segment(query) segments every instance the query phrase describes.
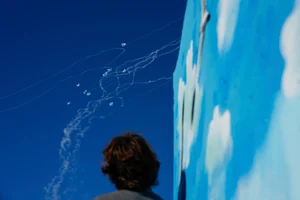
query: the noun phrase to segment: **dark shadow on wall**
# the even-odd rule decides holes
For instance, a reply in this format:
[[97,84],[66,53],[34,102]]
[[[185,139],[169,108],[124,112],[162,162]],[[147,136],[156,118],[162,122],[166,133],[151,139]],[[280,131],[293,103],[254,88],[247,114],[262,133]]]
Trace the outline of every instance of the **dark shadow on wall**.
[[180,180],[180,182],[178,192],[178,200],[185,200],[186,198],[186,178],[185,171],[181,171]]

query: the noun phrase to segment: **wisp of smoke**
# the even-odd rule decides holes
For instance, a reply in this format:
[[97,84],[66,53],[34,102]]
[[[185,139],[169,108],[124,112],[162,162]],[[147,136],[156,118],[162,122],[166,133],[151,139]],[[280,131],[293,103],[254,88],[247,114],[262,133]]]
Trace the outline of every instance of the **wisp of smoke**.
[[[120,65],[112,69],[110,65],[120,58],[125,52],[125,48],[114,48],[106,50],[96,54],[90,55],[78,60],[66,68],[51,76],[14,93],[12,93],[0,99],[5,99],[24,92],[70,69],[80,62],[100,55],[105,52],[114,51],[121,51],[118,55],[104,67],[101,67],[107,70],[101,75],[99,82],[99,87],[93,89],[91,92],[98,90],[100,90],[101,97],[94,100],[89,101],[85,107],[77,111],[76,115],[66,126],[63,131],[64,133],[63,137],[60,143],[59,154],[61,161],[61,165],[56,176],[44,187],[46,200],[57,200],[61,199],[61,193],[62,187],[67,175],[75,171],[74,160],[76,154],[80,148],[81,141],[85,134],[88,130],[93,119],[97,118],[104,119],[115,112],[100,116],[94,116],[95,112],[104,104],[113,105],[116,98],[121,102],[120,107],[124,106],[124,100],[122,95],[134,85],[148,85],[152,83],[164,82],[157,87],[160,87],[170,82],[172,78],[172,74],[167,77],[161,77],[156,79],[144,81],[136,81],[136,76],[137,72],[149,67],[152,63],[161,57],[165,56],[177,51],[179,49],[180,39],[178,35],[178,38],[145,55],[138,58],[127,61]],[[5,109],[0,112],[4,112],[16,109],[38,99],[58,86],[58,85],[67,80],[86,73],[89,71],[100,69],[98,68],[95,68],[86,70],[77,75],[69,76],[55,83],[52,87],[41,94],[33,98],[28,101],[13,107]],[[182,18],[179,18],[158,29],[151,32],[129,42],[126,46],[130,45],[155,33],[163,30],[175,22],[179,22]],[[121,81],[121,77],[126,77],[126,81]],[[126,44],[122,44],[123,47]]]

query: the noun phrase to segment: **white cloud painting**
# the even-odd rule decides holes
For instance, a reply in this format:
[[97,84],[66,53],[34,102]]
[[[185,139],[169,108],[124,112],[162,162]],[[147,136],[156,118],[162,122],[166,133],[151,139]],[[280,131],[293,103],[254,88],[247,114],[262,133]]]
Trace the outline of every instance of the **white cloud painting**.
[[226,177],[225,172],[227,162],[231,157],[233,147],[233,143],[231,135],[231,116],[229,110],[225,110],[224,112],[220,113],[220,107],[216,106],[213,111],[213,116],[211,121],[209,125],[206,148],[205,163],[205,167],[208,175],[209,193],[209,199],[216,199],[220,200],[225,198],[224,194],[225,182]]
[[300,192],[299,188],[300,182],[300,159],[299,155],[300,149],[299,145],[300,137],[300,125],[299,121],[300,115],[300,81],[300,41],[299,37],[300,33],[300,1],[296,0],[293,11],[287,18],[282,28],[280,43],[280,49],[285,62],[284,70],[281,83],[281,90],[277,96],[276,102],[265,145],[259,150],[256,156],[253,167],[247,176],[243,177],[239,182],[237,191],[235,197],[236,200],[250,200],[254,199],[275,200],[300,200]]
[[231,46],[233,40],[239,11],[240,1],[241,0],[219,0],[218,9],[218,16],[217,29],[218,49],[219,53],[222,53],[228,51]]
[[[184,82],[182,78],[179,79],[178,104],[178,121],[177,128],[179,136],[178,135],[179,141],[178,140],[179,150],[180,153],[182,149],[181,144],[182,135],[184,139],[183,144],[183,155],[179,155],[183,157],[183,168],[187,168],[189,164],[190,160],[190,156],[191,150],[193,144],[198,130],[198,126],[200,114],[200,107],[201,105],[203,92],[202,87],[199,86],[199,74],[196,74],[196,67],[193,63],[193,41],[190,42],[190,47],[187,53],[186,62],[186,82]],[[193,108],[193,98],[195,98],[195,103]],[[184,110],[182,109],[184,105]]]

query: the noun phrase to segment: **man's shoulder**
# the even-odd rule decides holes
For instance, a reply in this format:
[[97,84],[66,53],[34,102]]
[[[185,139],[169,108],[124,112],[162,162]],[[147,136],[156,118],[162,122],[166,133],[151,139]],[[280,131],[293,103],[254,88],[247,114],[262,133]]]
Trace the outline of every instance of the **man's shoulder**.
[[147,194],[145,193],[139,193],[127,190],[119,190],[114,192],[113,192],[102,195],[95,198],[92,200],[113,200],[117,199],[122,200],[133,200],[131,199],[138,200],[161,200],[163,199],[154,193]]
[[123,200],[138,199],[136,198],[140,195],[137,193],[126,190],[120,190],[113,192],[101,195],[102,196],[99,196],[92,200],[111,200],[118,199]]
[[113,199],[113,197],[114,197],[116,192],[113,192],[105,194],[95,197],[93,200],[106,200]]
[[101,195],[94,198],[93,200],[110,200],[116,198],[118,194],[117,195],[118,191],[115,192],[113,192]]

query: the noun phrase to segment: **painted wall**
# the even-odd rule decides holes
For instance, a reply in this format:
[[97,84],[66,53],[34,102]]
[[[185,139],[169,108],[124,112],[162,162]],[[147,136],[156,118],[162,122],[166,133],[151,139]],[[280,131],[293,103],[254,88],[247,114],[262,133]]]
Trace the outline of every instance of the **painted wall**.
[[205,1],[197,0],[188,0],[186,11],[180,51],[174,77],[174,180],[174,199],[212,199],[221,200],[225,199],[248,200],[300,200],[300,155],[300,83],[300,0],[206,0],[207,5],[206,10],[211,15],[203,33],[204,37],[203,51],[200,51],[200,28],[203,21]]

